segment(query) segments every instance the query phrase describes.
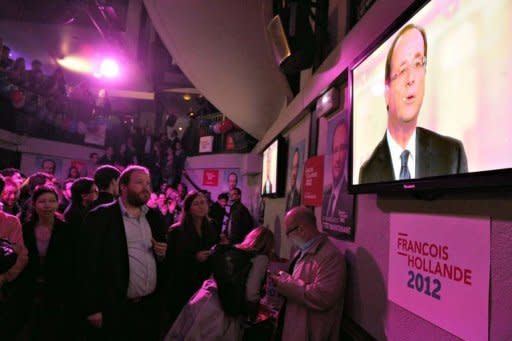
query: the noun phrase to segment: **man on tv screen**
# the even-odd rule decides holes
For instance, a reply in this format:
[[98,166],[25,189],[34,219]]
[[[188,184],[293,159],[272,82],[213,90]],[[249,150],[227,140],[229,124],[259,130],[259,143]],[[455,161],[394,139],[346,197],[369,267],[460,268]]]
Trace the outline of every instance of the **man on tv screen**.
[[418,115],[422,105],[425,88],[427,45],[426,32],[420,27],[410,23],[399,32],[391,45],[387,55],[385,71],[385,98],[388,112],[387,129],[384,137],[374,150],[371,156],[361,167],[359,179],[359,183],[367,183],[400,180],[461,173],[467,172],[467,161],[463,144],[459,140],[441,135],[417,126]]
[[269,150],[266,156],[266,179],[264,183],[264,189],[263,194],[269,194],[273,193],[273,186],[270,178],[271,170],[271,164],[273,152],[273,150]]

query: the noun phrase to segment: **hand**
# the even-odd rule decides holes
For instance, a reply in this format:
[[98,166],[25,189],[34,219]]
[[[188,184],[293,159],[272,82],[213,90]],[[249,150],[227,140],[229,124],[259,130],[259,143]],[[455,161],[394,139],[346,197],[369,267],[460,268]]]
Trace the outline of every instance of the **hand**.
[[208,250],[204,250],[206,251],[200,251],[196,253],[196,260],[201,263],[207,260],[210,254]]
[[99,312],[88,316],[87,319],[90,324],[94,327],[97,328],[101,328],[102,326],[102,314],[103,313]]
[[228,244],[230,243],[229,240],[226,235],[222,233],[221,235],[220,233],[220,242],[218,243],[223,244]]
[[158,257],[164,257],[166,254],[167,247],[167,243],[165,242],[157,242],[153,237],[151,241],[152,243],[153,250]]

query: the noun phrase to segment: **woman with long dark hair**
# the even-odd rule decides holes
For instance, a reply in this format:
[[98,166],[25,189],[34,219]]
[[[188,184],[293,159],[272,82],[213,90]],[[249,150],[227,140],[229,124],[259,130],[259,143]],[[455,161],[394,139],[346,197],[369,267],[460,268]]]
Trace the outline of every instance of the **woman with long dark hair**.
[[[166,337],[165,341],[182,340],[201,340],[205,339],[238,341],[242,339],[244,331],[241,323],[248,317],[244,314],[235,315],[225,312],[218,292],[221,284],[217,283],[214,278],[209,278],[188,302],[179,315]],[[258,227],[250,232],[240,244],[234,245],[236,249],[243,250],[245,254],[251,257],[248,261],[252,263],[245,282],[245,304],[248,313],[255,315],[260,299],[260,295],[269,261],[274,244],[274,236],[272,231],[265,227]],[[234,252],[230,257],[235,257]]]
[[46,186],[40,186],[34,190],[31,201],[31,212],[28,222],[23,225],[23,237],[29,253],[29,261],[23,274],[26,287],[26,301],[32,303],[28,329],[31,334],[29,339],[44,340],[64,340],[70,336],[65,330],[70,327],[69,316],[72,287],[72,239],[69,228],[65,222],[59,219],[56,213],[58,206],[58,194],[54,188]]
[[174,320],[188,300],[200,287],[203,281],[209,277],[210,273],[210,268],[207,262],[210,248],[217,243],[218,239],[213,222],[208,217],[208,207],[207,200],[203,194],[192,190],[185,198],[183,205],[183,209],[179,222],[172,226],[168,235],[168,245],[166,258],[168,261],[168,281],[166,291],[168,296],[167,303],[167,308],[172,322]]

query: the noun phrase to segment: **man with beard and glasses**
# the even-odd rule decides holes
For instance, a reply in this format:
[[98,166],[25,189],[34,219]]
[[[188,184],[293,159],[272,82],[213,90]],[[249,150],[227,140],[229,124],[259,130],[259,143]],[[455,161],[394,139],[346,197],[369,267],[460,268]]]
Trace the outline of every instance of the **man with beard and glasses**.
[[139,340],[158,340],[160,312],[159,307],[160,284],[162,279],[161,266],[166,253],[166,227],[160,213],[146,206],[151,192],[149,171],[143,166],[130,166],[121,173],[119,180],[120,197],[114,202],[100,206],[91,211],[86,218],[82,227],[78,281],[81,299],[80,304],[82,314],[92,328],[93,338],[102,337],[106,339]]

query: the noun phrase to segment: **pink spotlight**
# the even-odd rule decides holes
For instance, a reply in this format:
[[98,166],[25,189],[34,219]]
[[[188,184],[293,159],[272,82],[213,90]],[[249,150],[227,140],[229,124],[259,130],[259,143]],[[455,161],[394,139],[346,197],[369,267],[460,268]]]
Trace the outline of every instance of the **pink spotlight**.
[[108,78],[113,78],[119,75],[119,67],[116,61],[112,59],[104,59],[101,64],[100,69],[100,73],[104,76]]

